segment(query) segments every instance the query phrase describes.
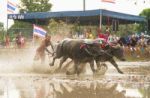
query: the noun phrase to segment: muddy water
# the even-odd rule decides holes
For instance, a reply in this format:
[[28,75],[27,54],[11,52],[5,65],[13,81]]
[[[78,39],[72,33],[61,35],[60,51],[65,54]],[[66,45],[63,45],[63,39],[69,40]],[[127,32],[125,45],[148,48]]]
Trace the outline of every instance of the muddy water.
[[104,76],[98,77],[88,76],[88,78],[82,77],[78,77],[74,76],[70,77],[61,76],[55,75],[57,76],[41,75],[33,75],[29,74],[31,75],[14,75],[8,76],[10,75],[1,76],[0,81],[0,98],[143,98],[145,95],[145,98],[149,98],[150,96],[150,84],[149,86],[150,77],[142,76],[131,76],[132,77],[124,76]]
[[88,64],[85,70],[79,77],[75,75],[71,76],[66,76],[65,73],[65,68],[61,71],[57,72],[53,71],[58,67],[59,60],[57,60],[55,66],[51,68],[48,64],[50,60],[52,59],[47,56],[45,64],[40,64],[39,60],[35,62],[33,60],[35,50],[36,49],[32,48],[31,49],[23,50],[10,50],[4,49],[6,50],[1,50],[0,57],[0,68],[1,66],[0,73],[0,98],[150,98],[150,62],[116,62],[118,63],[120,68],[124,71],[125,74],[121,75],[116,70],[111,64],[107,63],[108,67],[108,71],[101,70],[98,74],[94,75],[93,75],[91,70],[90,69]]

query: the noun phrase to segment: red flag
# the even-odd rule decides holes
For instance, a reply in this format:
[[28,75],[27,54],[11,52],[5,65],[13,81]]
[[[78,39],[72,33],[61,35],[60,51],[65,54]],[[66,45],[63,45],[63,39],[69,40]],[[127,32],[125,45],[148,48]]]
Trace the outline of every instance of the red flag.
[[100,0],[103,2],[114,3],[115,3],[115,0]]

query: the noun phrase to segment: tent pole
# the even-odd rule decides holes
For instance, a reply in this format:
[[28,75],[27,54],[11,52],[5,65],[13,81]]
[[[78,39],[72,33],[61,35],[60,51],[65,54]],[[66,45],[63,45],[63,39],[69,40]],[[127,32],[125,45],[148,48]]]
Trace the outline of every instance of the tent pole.
[[83,11],[87,10],[86,9],[85,2],[85,0],[83,0]]
[[7,16],[7,20],[6,31],[8,34],[8,13]]
[[102,29],[102,11],[100,11],[99,22],[99,28]]

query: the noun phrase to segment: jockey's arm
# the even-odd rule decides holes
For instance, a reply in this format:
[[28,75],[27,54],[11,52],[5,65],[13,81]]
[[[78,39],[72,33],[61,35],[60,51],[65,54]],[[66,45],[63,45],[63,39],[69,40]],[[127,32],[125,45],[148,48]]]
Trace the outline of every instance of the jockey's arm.
[[52,53],[46,48],[45,47],[46,52],[50,53],[48,54],[54,54]]

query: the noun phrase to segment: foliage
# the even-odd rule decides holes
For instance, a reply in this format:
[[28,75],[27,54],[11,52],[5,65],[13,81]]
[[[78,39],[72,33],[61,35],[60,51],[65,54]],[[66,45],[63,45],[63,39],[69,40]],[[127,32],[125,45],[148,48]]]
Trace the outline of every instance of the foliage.
[[4,30],[4,26],[2,22],[0,22],[0,41],[2,41],[4,37],[5,31]]
[[22,4],[22,6],[20,10],[20,12],[41,12],[50,11],[50,10],[52,6],[52,4],[48,2],[50,1],[48,0],[21,0]]
[[26,37],[30,37],[32,33],[32,27],[33,27],[31,23],[22,21],[18,21],[16,20],[14,24],[15,25],[10,26],[12,27],[8,30],[8,32],[12,40],[16,35],[17,34],[20,32],[22,32],[22,34]]
[[5,32],[3,28],[1,31],[0,29],[0,42],[3,42],[4,40],[4,34],[6,34],[6,30]]
[[145,19],[150,19],[150,8],[146,8],[148,9],[144,9],[140,14],[140,16],[143,16],[147,18]]
[[4,24],[1,22],[0,23],[0,29],[3,29]]
[[49,32],[54,35],[56,34],[65,36],[69,36],[70,34],[70,33],[74,35],[78,34],[82,34],[88,30],[89,29],[91,29],[92,33],[96,36],[96,34],[97,26],[85,25],[83,26],[82,24],[81,26],[79,22],[73,23],[71,23],[65,22],[61,20],[56,20],[52,19],[49,21],[48,28]]
[[138,24],[134,23],[136,24],[120,24],[119,26],[119,30],[117,32],[113,32],[117,34],[115,35],[121,36],[130,35],[134,33],[139,33],[139,30],[138,32],[137,27],[140,25]]
[[71,24],[67,24],[66,22],[59,20],[57,21],[53,19],[50,19],[49,22],[48,27],[48,31],[52,34],[61,34],[66,35],[70,32],[73,31],[73,33],[76,29],[78,25],[74,24],[76,25]]
[[[147,21],[150,21],[150,8],[146,8],[148,9],[144,9],[140,14],[140,16],[142,16],[146,17]],[[141,23],[138,28],[140,31],[144,31],[147,30],[147,24],[145,23]],[[150,30],[149,31],[150,33]]]

